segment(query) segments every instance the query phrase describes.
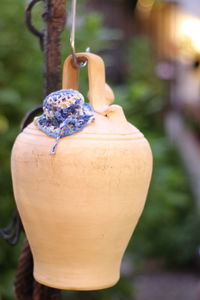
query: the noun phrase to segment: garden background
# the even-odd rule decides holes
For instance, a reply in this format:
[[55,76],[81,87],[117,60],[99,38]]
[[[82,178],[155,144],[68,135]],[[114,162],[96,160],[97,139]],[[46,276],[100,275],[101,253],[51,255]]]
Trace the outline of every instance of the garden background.
[[[173,108],[170,101],[169,90],[169,81],[159,77],[156,71],[158,60],[153,48],[151,36],[137,30],[127,38],[125,30],[106,24],[103,11],[95,9],[86,1],[78,1],[78,18],[76,38],[76,47],[78,51],[83,51],[88,47],[95,53],[100,54],[105,60],[107,67],[107,80],[114,90],[117,103],[123,106],[128,120],[142,131],[149,141],[152,148],[154,159],[154,168],[152,180],[147,202],[145,209],[131,241],[123,263],[121,280],[116,286],[110,289],[92,293],[84,299],[103,299],[107,300],[130,299],[137,299],[137,276],[150,272],[159,272],[163,270],[173,272],[183,272],[188,271],[197,274],[199,261],[198,250],[200,243],[199,228],[200,224],[199,215],[190,179],[180,154],[176,146],[169,137],[166,128],[166,117]],[[28,110],[41,103],[43,99],[43,57],[36,39],[30,34],[25,26],[24,20],[25,0],[2,0],[0,6],[0,150],[0,227],[4,227],[8,224],[15,207],[13,196],[10,168],[10,156],[13,143],[19,131],[20,120]],[[13,248],[0,238],[0,300],[14,300],[13,285],[19,255],[24,239],[23,235],[18,245]],[[69,54],[69,25],[62,35],[62,62]],[[181,111],[182,115],[193,132],[198,132],[199,128],[193,117]],[[81,73],[81,91],[86,97],[87,93],[87,73],[84,69]],[[36,26],[41,27],[42,23],[41,19],[42,5],[38,4],[34,16]],[[63,299],[81,299],[85,295],[75,292],[63,292]],[[120,71],[120,77],[116,75],[118,64],[123,67]],[[137,24],[134,7],[132,11],[136,26]],[[118,48],[121,42],[123,47]]]

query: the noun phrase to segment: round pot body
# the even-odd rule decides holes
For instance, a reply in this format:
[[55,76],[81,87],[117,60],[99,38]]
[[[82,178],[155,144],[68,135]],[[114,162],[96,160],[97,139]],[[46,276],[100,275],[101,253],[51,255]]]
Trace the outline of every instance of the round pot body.
[[12,174],[15,198],[17,205],[34,258],[34,276],[37,281],[48,286],[62,289],[83,290],[90,290],[101,289],[112,286],[118,281],[120,274],[120,266],[123,255],[143,209],[150,181],[152,169],[152,154],[148,143],[142,134],[133,126],[126,121],[117,122],[117,114],[123,116],[120,108],[116,106],[116,112],[106,116],[96,114],[95,122],[90,124],[82,131],[71,136],[65,137],[60,140],[55,155],[49,155],[55,140],[48,136],[31,124],[17,137],[12,153]]

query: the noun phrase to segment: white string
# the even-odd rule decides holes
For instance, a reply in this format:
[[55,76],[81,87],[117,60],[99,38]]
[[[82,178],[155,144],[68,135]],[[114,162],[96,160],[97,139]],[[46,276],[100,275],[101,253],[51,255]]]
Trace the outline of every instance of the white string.
[[[81,62],[79,64],[76,55],[75,44],[75,40],[76,22],[76,14],[77,0],[72,0],[72,21],[71,28],[70,41],[70,45],[72,53],[73,61],[75,66],[81,68],[85,67],[87,65],[87,61]],[[86,52],[90,52],[90,48],[88,47],[86,50]]]
[[71,48],[73,53],[75,54],[75,37],[76,21],[76,5],[77,1],[76,0],[72,0],[72,23],[71,27],[70,42]]

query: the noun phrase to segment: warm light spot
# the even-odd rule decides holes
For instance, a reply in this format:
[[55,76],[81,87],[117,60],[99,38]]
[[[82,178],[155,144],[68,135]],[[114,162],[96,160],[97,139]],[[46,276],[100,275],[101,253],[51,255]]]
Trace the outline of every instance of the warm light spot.
[[191,44],[191,45],[194,49],[195,50],[200,51],[200,19],[192,17],[184,16],[186,17],[183,17],[180,23],[179,30],[179,34],[181,39],[188,39],[188,40]]

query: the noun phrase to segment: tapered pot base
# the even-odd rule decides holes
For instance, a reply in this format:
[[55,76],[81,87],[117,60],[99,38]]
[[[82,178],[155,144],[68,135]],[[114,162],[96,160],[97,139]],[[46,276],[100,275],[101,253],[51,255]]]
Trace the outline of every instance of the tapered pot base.
[[99,280],[97,285],[85,285],[85,283],[81,284],[82,283],[77,281],[77,285],[74,280],[72,282],[70,279],[65,282],[66,283],[56,282],[55,278],[54,278],[51,280],[53,281],[49,280],[48,281],[41,277],[34,274],[34,277],[37,282],[46,286],[58,289],[64,290],[68,290],[87,291],[92,291],[105,289],[113,287],[119,280],[119,276],[115,281],[109,282],[103,282],[100,284]]

